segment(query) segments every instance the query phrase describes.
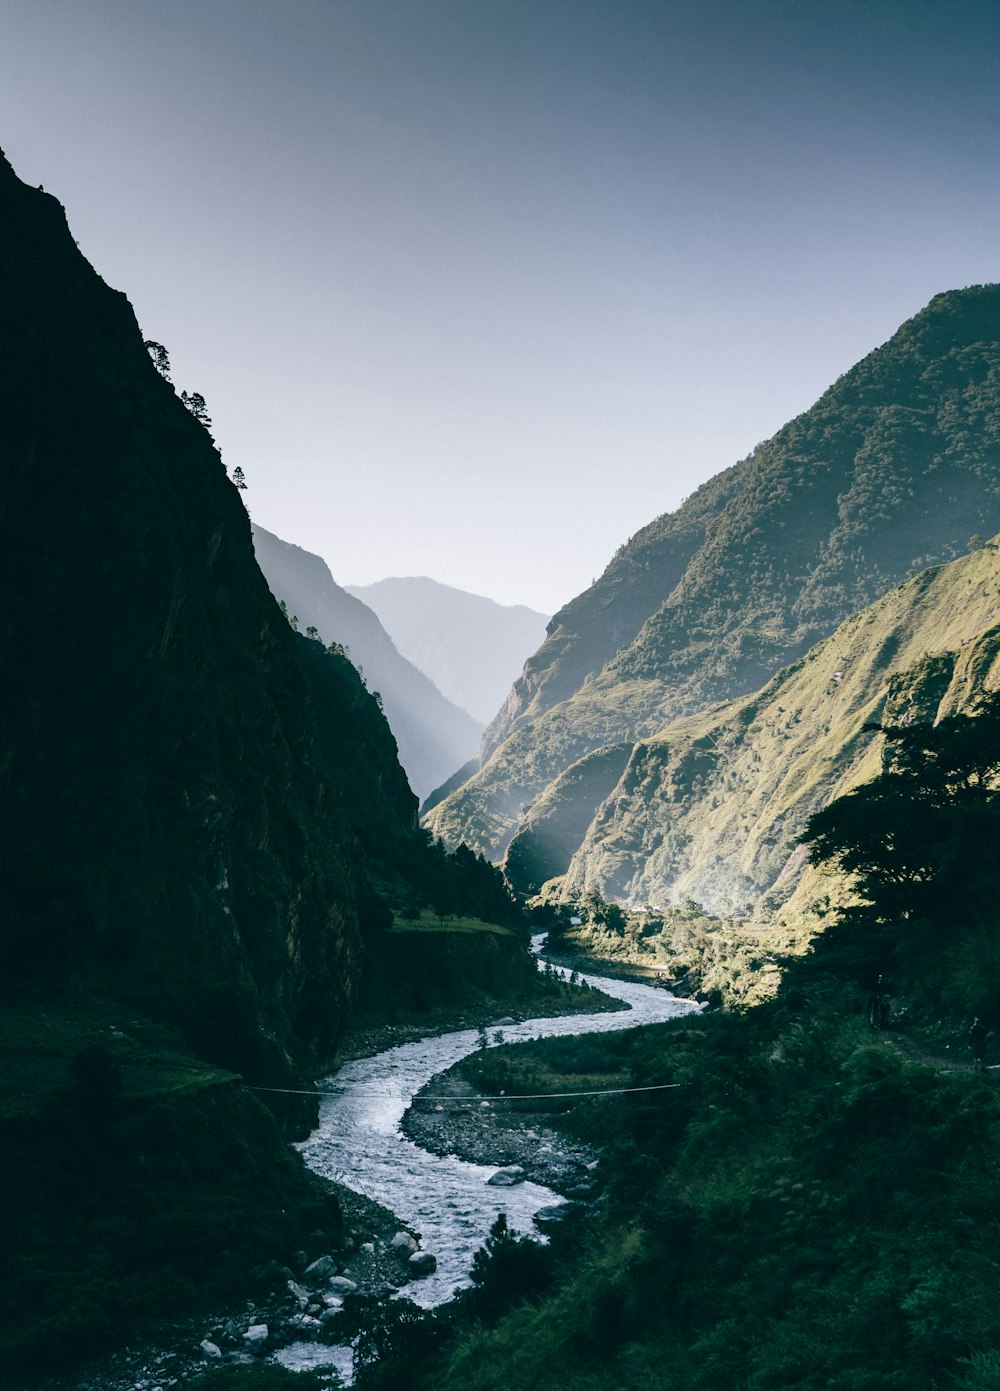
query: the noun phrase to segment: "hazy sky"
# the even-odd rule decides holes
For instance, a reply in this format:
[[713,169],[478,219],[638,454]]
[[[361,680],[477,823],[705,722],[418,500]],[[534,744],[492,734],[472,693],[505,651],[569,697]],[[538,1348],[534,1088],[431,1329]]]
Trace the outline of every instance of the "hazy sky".
[[940,290],[1000,278],[1000,4],[944,0],[307,0],[0,0],[0,143],[21,177],[59,196],[81,248],[108,282],[129,294],[145,334],[168,345],[176,387],[203,392],[226,463],[245,469],[251,515],[267,528],[324,556],[344,584],[414,573],[550,612],[585,587],[629,535],[770,434]]

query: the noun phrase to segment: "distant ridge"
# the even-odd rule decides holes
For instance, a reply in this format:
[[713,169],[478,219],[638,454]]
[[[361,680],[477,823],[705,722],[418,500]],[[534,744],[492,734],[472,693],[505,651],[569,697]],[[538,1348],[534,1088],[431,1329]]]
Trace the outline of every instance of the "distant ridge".
[[503,605],[487,597],[469,593],[424,576],[389,578],[364,586],[346,586],[347,590],[375,611],[400,652],[435,683],[448,698],[485,724],[494,718],[525,661],[545,638],[548,616],[521,605]]
[[432,681],[401,655],[376,615],[365,603],[337,584],[324,560],[256,525],[253,529],[255,556],[274,596],[286,603],[289,615],[298,617],[300,631],[314,625],[325,642],[335,641],[348,648],[351,661],[362,670],[370,690],[379,692],[389,724],[398,745],[400,761],[418,798],[423,798],[477,752],[483,726],[442,694]]

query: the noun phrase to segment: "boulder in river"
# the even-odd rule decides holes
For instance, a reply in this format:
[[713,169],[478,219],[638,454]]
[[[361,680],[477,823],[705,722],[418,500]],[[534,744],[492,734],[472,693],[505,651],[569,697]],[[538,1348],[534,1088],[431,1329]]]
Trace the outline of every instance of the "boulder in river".
[[303,1280],[321,1280],[326,1278],[335,1271],[336,1263],[332,1255],[326,1254],[321,1256],[310,1264],[303,1273]]
[[334,1294],[341,1295],[357,1292],[358,1287],[357,1283],[345,1276],[336,1276],[330,1279],[329,1287]]
[[395,1233],[390,1242],[390,1249],[399,1252],[404,1252],[408,1254],[415,1252],[418,1248],[418,1241],[408,1232],[400,1230]]
[[429,1251],[417,1251],[410,1255],[408,1262],[408,1268],[414,1276],[424,1276],[433,1273],[437,1268],[437,1258]]
[[204,1358],[209,1361],[216,1361],[221,1359],[222,1355],[220,1348],[214,1343],[206,1338],[200,1342],[200,1350]]
[[525,1171],[521,1165],[509,1165],[497,1170],[487,1181],[488,1185],[492,1186],[507,1187],[516,1185],[524,1181],[526,1177]]

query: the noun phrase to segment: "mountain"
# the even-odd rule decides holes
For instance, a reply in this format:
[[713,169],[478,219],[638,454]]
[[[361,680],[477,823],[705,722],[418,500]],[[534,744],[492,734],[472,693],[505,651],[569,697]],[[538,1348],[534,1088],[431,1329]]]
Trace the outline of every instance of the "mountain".
[[[798,888],[805,855],[797,843],[810,814],[880,771],[882,742],[871,724],[934,723],[946,715],[971,710],[979,698],[1000,684],[1000,543],[991,543],[945,566],[930,568],[854,616],[754,694],[676,721],[652,738],[590,754],[566,771],[530,809],[507,854],[507,871],[517,887],[529,893],[558,873],[570,895],[596,889],[604,898],[657,906],[693,899],[715,914],[773,912]],[[795,907],[799,918],[808,906],[800,893]]]
[[347,586],[348,591],[374,610],[400,652],[432,681],[449,699],[486,724],[494,718],[526,658],[544,641],[548,617],[522,605],[510,606],[439,583],[427,577],[388,578],[366,586]]
[[378,691],[399,749],[399,758],[418,797],[426,795],[477,751],[482,728],[468,713],[444,697],[431,680],[400,654],[378,617],[367,605],[335,582],[324,560],[255,525],[253,530],[256,558],[275,597],[285,602],[289,614],[298,617],[300,628],[315,627],[325,642],[335,641],[347,649],[352,662],[363,671],[368,688]]
[[[1000,519],[1000,286],[980,286],[939,295],[886,343],[841,377],[815,404],[741,462],[709,481],[676,511],[652,522],[620,549],[598,582],[553,617],[545,644],[532,656],[484,740],[482,768],[429,812],[425,824],[451,844],[463,840],[494,859],[501,858],[529,807],[585,755],[607,749],[600,787],[607,796],[611,763],[682,716],[751,693],[833,631],[847,617],[916,571],[957,557],[975,534],[993,535]],[[577,774],[572,839],[588,827],[595,807]]]
[[[5,813],[0,844],[0,1243],[11,1259],[0,1289],[0,1385],[22,1386],[53,1373],[66,1378],[84,1356],[146,1336],[151,1325],[260,1296],[254,1271],[315,1241],[338,1252],[346,1238],[338,1199],[284,1142],[276,1118],[300,1134],[316,1114],[309,1079],[334,1066],[350,1011],[382,1003],[468,1008],[468,982],[485,1009],[536,993],[543,980],[516,925],[519,915],[497,872],[467,851],[448,857],[417,827],[417,807],[380,705],[345,655],[291,630],[255,561],[249,519],[208,433],[153,364],[128,300],[102,281],[78,251],[57,200],[20,182],[0,155],[0,796]],[[443,920],[464,915],[451,934]]]
[[0,381],[3,504],[0,510],[0,642],[6,674],[0,699],[0,785],[8,818],[2,841],[6,991],[109,993],[178,1026],[202,1056],[276,1085],[296,1085],[332,1059],[349,1010],[361,949],[361,885],[353,831],[319,745],[312,692],[291,633],[254,562],[248,518],[209,435],[154,368],[129,303],[101,280],[78,251],[56,199],[22,184],[4,159],[0,164],[0,339],[4,347]]

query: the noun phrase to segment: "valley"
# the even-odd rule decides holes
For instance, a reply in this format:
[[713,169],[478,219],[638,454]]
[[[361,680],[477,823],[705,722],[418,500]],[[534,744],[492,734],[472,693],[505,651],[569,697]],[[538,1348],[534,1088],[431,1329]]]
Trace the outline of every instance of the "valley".
[[4,971],[0,983],[1,1380],[18,1391],[316,1391],[351,1371],[359,1391],[852,1391],[994,1391],[1000,1369],[995,1202],[1000,1114],[991,1031],[1000,1028],[1000,881],[1000,287],[976,284],[938,294],[789,423],[622,544],[598,579],[551,617],[419,577],[345,589],[323,559],[250,521],[243,468],[223,463],[201,394],[174,390],[167,353],[82,255],[59,202],[0,159],[1,640],[7,678],[0,693]]

